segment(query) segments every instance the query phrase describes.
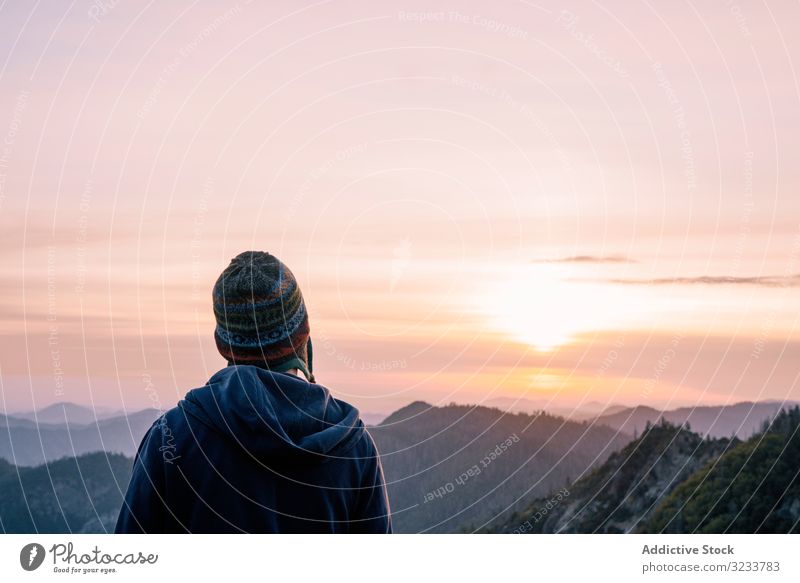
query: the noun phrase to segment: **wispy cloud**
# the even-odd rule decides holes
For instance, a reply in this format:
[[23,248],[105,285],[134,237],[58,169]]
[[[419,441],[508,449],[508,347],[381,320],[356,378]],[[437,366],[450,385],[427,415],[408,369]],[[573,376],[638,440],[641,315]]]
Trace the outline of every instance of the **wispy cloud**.
[[552,259],[537,259],[531,260],[531,263],[572,263],[595,264],[607,263],[608,264],[631,263],[637,263],[634,260],[624,256],[616,255],[604,256],[582,255],[577,255],[575,256],[571,256]]
[[751,285],[769,287],[791,287],[800,286],[800,274],[786,276],[710,276],[682,277],[647,279],[610,279],[611,283],[631,285]]

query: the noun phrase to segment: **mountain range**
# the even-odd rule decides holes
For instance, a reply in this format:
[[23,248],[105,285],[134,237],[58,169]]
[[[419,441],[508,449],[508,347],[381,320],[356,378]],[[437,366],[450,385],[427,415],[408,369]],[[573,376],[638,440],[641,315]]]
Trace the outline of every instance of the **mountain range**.
[[[541,411],[532,414],[474,405],[435,406],[416,401],[369,428],[381,454],[396,532],[756,532],[797,532],[800,515],[800,408],[787,409],[782,403],[742,403],[726,407],[683,409],[664,412],[642,407],[619,410],[578,422]],[[152,408],[122,416],[110,411],[97,415],[90,409],[62,403],[36,414],[0,416],[0,530],[7,532],[103,532],[112,528],[129,478],[132,459],[145,432],[159,413]]]
[[612,412],[608,412],[596,418],[595,422],[634,435],[642,432],[647,424],[655,424],[663,420],[676,425],[686,424],[699,434],[714,437],[730,437],[734,436],[745,440],[761,429],[761,425],[765,420],[773,418],[779,411],[791,408],[799,403],[791,401],[764,401],[760,402],[741,402],[728,405],[685,407],[664,411],[645,406],[625,408]]
[[569,486],[530,501],[526,508],[485,527],[487,532],[524,533],[694,533],[752,533],[756,532],[785,533],[800,531],[800,407],[781,410],[773,419],[762,424],[761,431],[744,442],[736,438],[705,438],[683,426],[674,425],[663,419],[654,425],[647,424],[641,435],[588,474]]
[[[35,411],[0,415],[0,457],[21,466],[33,466],[64,457],[74,456],[95,451],[108,451],[131,455],[136,452],[141,438],[148,427],[160,415],[156,409],[148,409],[127,413],[108,408],[96,408],[62,401]],[[744,440],[757,432],[762,421],[772,418],[779,410],[788,408],[798,403],[787,401],[746,402],[717,406],[686,407],[664,411],[645,406],[627,407],[594,401],[575,407],[551,407],[546,411],[550,416],[557,415],[571,421],[591,421],[634,436],[641,432],[647,423],[655,424],[662,418],[674,424],[688,423],[695,432],[713,437],[737,437]],[[481,406],[500,410],[506,413],[520,413],[536,416],[545,410],[547,401],[498,397],[485,402]],[[380,413],[367,413],[362,416],[369,426],[383,425],[388,416]]]
[[634,531],[650,515],[663,496],[709,461],[717,457],[734,443],[725,438],[705,440],[697,434],[682,427],[662,422],[646,427],[641,436],[614,454],[603,464],[562,491],[562,498],[554,504],[552,499],[558,492],[537,499],[524,511],[509,518],[497,530],[504,532],[577,533],[617,533]]
[[64,424],[81,425],[87,425],[100,420],[123,415],[120,411],[104,407],[87,407],[69,402],[58,402],[34,411],[14,413],[13,418],[22,419],[41,424],[58,425]]
[[[0,458],[19,466],[35,466],[66,457],[74,457],[87,453],[100,451],[124,454],[128,456],[134,455],[144,434],[160,413],[155,409],[147,409],[129,414],[95,418],[95,414],[91,409],[72,404],[58,404],[36,413],[39,424],[25,416],[0,416]],[[72,420],[68,422],[54,423],[59,418]]]
[[93,533],[112,532],[130,477],[132,460],[121,455],[99,452],[71,458],[66,458],[33,468],[14,466],[0,459],[0,531],[7,533]]
[[632,438],[605,426],[593,426],[586,422],[570,421],[544,413],[532,415],[522,413],[510,414],[499,409],[478,406],[452,405],[436,407],[423,402],[415,402],[392,414],[380,424],[370,429],[381,455],[396,532],[456,532],[472,528],[509,509],[517,508],[527,498],[569,483],[572,478],[601,462]]
[[800,533],[800,406],[789,410],[783,410],[756,435],[732,448],[681,483],[662,501],[643,531],[673,533],[691,532],[706,533]]
[[557,415],[573,421],[579,421],[592,419],[602,415],[608,415],[626,409],[624,405],[605,403],[598,401],[590,401],[572,406],[556,405],[552,400],[504,397],[497,397],[480,402],[480,405],[497,408],[509,412],[534,414],[543,410],[553,415]]

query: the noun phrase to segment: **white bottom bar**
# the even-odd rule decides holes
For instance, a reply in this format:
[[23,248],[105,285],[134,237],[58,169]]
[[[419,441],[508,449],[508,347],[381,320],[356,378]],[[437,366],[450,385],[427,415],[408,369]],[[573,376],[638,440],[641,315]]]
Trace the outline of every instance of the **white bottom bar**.
[[[352,582],[356,580],[420,582],[437,580],[490,582],[567,580],[584,581],[646,581],[678,576],[704,581],[799,581],[798,537],[788,535],[414,535],[372,536],[278,535],[4,535],[0,539],[0,581],[92,580],[123,581],[200,580],[260,576],[259,580],[274,581],[280,576],[292,581]],[[21,563],[30,559],[29,543],[37,543],[45,549],[45,559],[35,571],[26,572]]]

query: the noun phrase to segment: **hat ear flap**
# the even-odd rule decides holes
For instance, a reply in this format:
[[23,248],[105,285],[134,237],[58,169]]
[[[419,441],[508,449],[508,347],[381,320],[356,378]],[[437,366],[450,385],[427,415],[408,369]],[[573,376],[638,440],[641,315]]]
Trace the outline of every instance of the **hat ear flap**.
[[307,340],[307,344],[306,348],[307,352],[307,364],[309,372],[310,377],[308,382],[315,383],[315,378],[313,372],[313,350],[312,343],[310,335]]

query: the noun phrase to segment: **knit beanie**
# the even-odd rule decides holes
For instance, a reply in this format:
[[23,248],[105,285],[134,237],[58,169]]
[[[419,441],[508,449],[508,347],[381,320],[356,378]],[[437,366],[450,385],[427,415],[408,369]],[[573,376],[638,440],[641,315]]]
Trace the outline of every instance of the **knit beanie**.
[[232,364],[248,364],[264,367],[277,372],[283,372],[295,368],[301,370],[310,382],[314,382],[310,350],[308,316],[301,292],[293,273],[277,258],[263,251],[246,251],[236,256],[218,278],[213,289],[213,307],[216,320],[215,341],[220,354]]

